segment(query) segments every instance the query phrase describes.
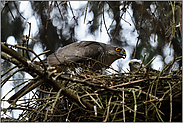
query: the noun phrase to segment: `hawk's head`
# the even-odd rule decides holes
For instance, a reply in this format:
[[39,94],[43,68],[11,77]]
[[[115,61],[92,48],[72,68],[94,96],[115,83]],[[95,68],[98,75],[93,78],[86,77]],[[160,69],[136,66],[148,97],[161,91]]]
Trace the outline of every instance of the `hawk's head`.
[[108,62],[106,64],[110,65],[111,63],[120,58],[121,58],[125,59],[126,57],[126,53],[125,49],[124,49],[120,47],[109,45],[108,44],[106,51],[107,51],[106,55],[107,53],[107,59],[104,61]]

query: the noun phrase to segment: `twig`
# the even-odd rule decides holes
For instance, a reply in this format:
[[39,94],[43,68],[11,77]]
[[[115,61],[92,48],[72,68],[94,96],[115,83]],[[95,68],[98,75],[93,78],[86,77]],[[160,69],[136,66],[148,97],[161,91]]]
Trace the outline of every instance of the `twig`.
[[2,74],[1,73],[1,78],[9,72],[19,66],[15,66],[11,68],[10,68],[5,72]]
[[7,5],[8,9],[9,9],[10,13],[15,21],[15,18],[9,6],[8,2],[4,5]]
[[62,21],[63,19],[63,17],[61,11],[57,2],[56,0],[55,2],[57,7],[61,16]]
[[[142,24],[142,18],[144,7],[144,2],[142,2],[142,8],[140,9],[142,9],[141,13],[140,24],[139,29],[136,30],[139,30],[141,28]],[[135,58],[136,52],[137,47],[140,39],[140,38],[139,36],[138,38],[134,52],[133,59]],[[137,31],[137,32],[139,35],[140,36],[140,32]],[[135,23],[134,22],[134,24],[135,24]],[[136,27],[136,26],[135,25],[135,27]]]
[[69,115],[73,106],[73,103],[72,103],[67,116],[66,121],[66,122],[70,120],[68,120],[69,116]]
[[54,102],[52,106],[51,113],[53,113],[53,111],[58,100],[61,93],[62,89],[60,89],[57,94],[56,96],[56,100],[55,98]]
[[[31,30],[31,23],[30,22],[26,22],[29,24],[29,31],[28,38],[26,35],[26,47],[28,50],[28,45],[30,36]],[[30,57],[28,51],[26,49],[26,53],[29,60],[30,60]]]
[[85,10],[84,23],[85,24],[86,17],[87,13],[87,10],[89,5],[89,1],[88,0],[87,5]]
[[93,96],[88,92],[82,87],[81,87],[85,92],[86,93],[87,93],[92,100],[97,104],[100,109],[102,109],[102,108],[98,102],[93,98],[95,97],[91,97]]
[[111,41],[112,39],[107,29],[106,23],[105,23],[104,10],[104,2],[103,5],[103,19],[105,27],[105,28],[110,39]]
[[172,88],[170,83],[168,81],[167,83],[169,84],[170,90],[170,118],[169,122],[173,121],[172,120]]
[[26,20],[25,17],[23,17],[16,5],[15,2],[16,1],[13,1],[14,5],[17,10],[17,11],[21,17],[25,20]]
[[136,43],[135,50],[134,48],[133,60],[135,58],[136,52],[136,51],[140,38],[138,36],[138,39]]
[[23,70],[25,68],[19,68],[19,69],[8,75],[1,83],[1,89],[3,86],[8,80],[9,79],[15,74],[18,72]]
[[70,3],[69,1],[69,6],[71,10],[74,20],[77,22],[72,8]]
[[50,16],[51,7],[53,2],[54,1],[51,1],[51,5],[50,3],[48,14],[47,21],[45,29],[47,29],[48,23]]
[[6,2],[5,3],[5,4],[1,11],[1,15],[3,11],[8,4],[9,1],[8,1]]
[[134,99],[134,118],[133,122],[137,121],[136,120],[136,116],[137,106],[136,98],[135,91],[133,88],[132,91]]
[[[27,51],[27,50],[33,53],[40,61],[42,63],[45,70],[47,69],[44,63],[40,58],[32,49],[28,48],[28,49],[24,47],[15,45],[11,45],[11,44],[4,43],[5,45],[12,46],[13,47],[22,49]],[[24,61],[25,59],[24,64],[26,60],[27,63],[27,60],[25,58]]]
[[146,53],[144,53],[144,56],[141,64],[140,65],[139,69],[138,70],[139,73],[140,69],[141,68],[146,56]]
[[155,55],[155,57],[151,59],[152,60],[148,62],[144,67],[145,68],[150,64],[151,64],[156,57]]
[[112,96],[111,94],[107,107],[107,114],[105,120],[102,122],[107,122],[108,116],[109,118],[109,114],[110,112],[109,111],[111,102]]
[[125,96],[124,91],[124,86],[122,89],[122,102],[123,114],[123,120],[125,123],[125,111],[124,104],[125,102],[124,101],[125,99],[124,94]]

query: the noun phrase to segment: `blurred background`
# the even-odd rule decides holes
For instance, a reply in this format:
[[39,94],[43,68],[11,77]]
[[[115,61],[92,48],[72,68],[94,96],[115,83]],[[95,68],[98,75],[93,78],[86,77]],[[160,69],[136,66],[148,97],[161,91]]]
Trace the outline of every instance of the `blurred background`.
[[[142,2],[144,1],[115,1],[111,2],[79,1],[72,1],[68,2],[60,1],[45,1],[41,2],[29,1],[1,1],[1,42],[6,42],[10,44],[16,44],[21,45],[25,36],[30,37],[28,44],[29,48],[31,48],[38,54],[47,50],[52,50],[40,58],[43,59],[60,48],[73,42],[84,40],[87,41],[96,41],[115,45],[123,47],[127,52],[127,59],[119,59],[112,64],[113,67],[120,72],[126,71],[127,73],[129,68],[128,64],[133,58],[142,60],[145,52],[146,54],[144,64],[146,64],[155,57],[154,61],[149,66],[157,70],[162,70],[163,67],[176,57],[182,55],[182,1],[160,1],[156,2],[150,1]],[[31,77],[23,72],[19,72],[12,77],[12,81],[5,85],[1,91],[1,96],[7,93],[9,89],[24,81],[25,79],[29,79]],[[1,59],[1,73],[14,66],[14,65]],[[182,65],[182,61],[174,63],[173,69],[179,69]],[[2,107],[8,107],[3,102]],[[34,54],[29,54],[32,59]],[[11,113],[11,115],[16,115],[15,113]],[[22,50],[15,49],[19,52]],[[10,97],[13,93],[6,97]]]

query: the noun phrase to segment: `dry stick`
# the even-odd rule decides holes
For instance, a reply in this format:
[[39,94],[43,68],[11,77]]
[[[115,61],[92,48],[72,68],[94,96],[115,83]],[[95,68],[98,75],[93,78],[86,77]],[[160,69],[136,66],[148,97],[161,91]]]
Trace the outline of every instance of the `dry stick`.
[[69,1],[69,6],[71,10],[74,20],[76,21],[74,13],[70,3]]
[[136,43],[136,46],[134,50],[133,60],[135,58],[137,46],[139,42],[139,37]]
[[20,98],[29,92],[37,87],[42,83],[43,83],[43,80],[35,80],[37,79],[31,81],[31,82],[26,85],[12,96],[10,97],[8,101],[11,103],[14,102],[12,103],[16,103],[18,100]]
[[1,11],[1,15],[2,13],[2,12],[5,8],[9,1],[8,1],[6,2],[5,3],[5,4]]
[[69,119],[68,121],[69,115],[73,106],[73,102],[69,110],[66,120],[66,122],[69,121]]
[[[31,62],[33,62],[37,57],[47,53],[51,51],[50,50],[46,50],[48,51],[45,51],[39,54],[31,59]],[[43,61],[43,63],[44,63],[44,62]]]
[[44,90],[43,90],[39,88],[38,87],[37,91],[49,94],[57,94],[57,92],[51,92]]
[[[161,98],[162,101],[164,97],[170,90],[171,89],[167,90]],[[173,85],[172,88],[173,88],[179,84],[183,83],[181,82],[183,81],[179,81],[179,82]]]
[[[31,28],[31,23],[30,22],[26,22],[29,24],[29,31],[28,38],[26,35],[26,47],[28,50],[28,45],[30,36]],[[27,50],[26,49],[26,53],[29,60],[30,60],[30,57]]]
[[[43,105],[41,105],[36,108],[38,112],[38,114],[41,113],[41,111],[47,107],[47,109],[50,109],[51,107],[52,102],[54,102],[54,100],[53,101],[51,101],[51,98],[48,99],[48,100],[46,100],[46,103],[43,104]],[[35,118],[33,121],[35,121],[38,115]],[[47,97],[50,97],[50,94]],[[53,90],[51,89],[50,92]],[[44,120],[46,120],[45,118]],[[50,104],[50,107],[49,104]],[[44,116],[47,117],[47,116]],[[42,107],[42,108],[41,107]],[[40,108],[41,108],[41,109]],[[40,109],[40,110],[39,109]],[[46,114],[45,115],[46,115]]]
[[125,123],[125,114],[124,101],[125,99],[124,94],[125,96],[124,91],[124,86],[122,89],[122,96],[123,100],[122,101],[123,113],[123,120]]
[[[137,46],[139,42],[140,38],[138,36],[138,38],[134,52],[133,59],[135,58]],[[139,29],[140,27],[141,29],[142,21],[143,9],[144,9],[142,4],[142,8],[141,17]],[[136,32],[140,35],[138,31]],[[138,30],[138,29],[137,28],[137,30]]]
[[[129,110],[131,111],[129,112],[135,112],[135,111],[126,105],[124,106]],[[136,111],[136,113],[138,113],[144,115],[144,113]]]
[[117,114],[120,107],[120,105],[118,105],[118,106],[115,113],[113,118],[111,122],[113,122]]
[[89,1],[88,0],[87,5],[85,10],[84,23],[85,24],[86,17],[87,13],[87,10],[89,5]]
[[44,12],[46,16],[46,13],[44,1],[40,2],[43,4]]
[[[133,81],[129,81],[129,82],[116,85],[109,87],[109,88],[113,89],[111,88],[123,86],[135,83],[140,82],[142,82],[148,80],[154,80],[155,79],[156,81],[156,77],[149,77],[151,78],[147,78]],[[159,79],[169,79],[173,78],[169,76],[165,76],[163,77],[159,77]]]
[[141,68],[146,56],[146,53],[144,53],[144,56],[141,64],[140,65],[139,69],[138,70],[139,73],[140,69]]
[[25,20],[26,20],[26,18],[22,16],[22,15],[16,5],[15,2],[13,2],[15,7],[17,10],[17,11],[21,17]]
[[152,60],[148,62],[144,67],[145,68],[150,64],[151,64],[156,57],[155,55],[155,57],[151,59]]
[[61,11],[57,2],[56,0],[55,2],[57,7],[61,16],[62,21],[63,19],[63,17]]
[[114,40],[114,39],[117,34],[118,33],[119,33],[118,29],[120,26],[120,21],[124,13],[122,13],[120,17],[119,21],[117,25],[116,31],[114,35],[112,40]]
[[[107,31],[109,31],[109,30],[114,22],[116,20],[113,19]],[[109,7],[109,10],[111,8],[112,10],[113,6],[112,8],[108,2],[110,1],[105,1],[108,3]],[[115,19],[117,16],[120,12],[119,10],[114,17]],[[122,7],[121,10],[123,9]]]
[[26,83],[27,82],[29,81],[24,81],[26,82],[23,82],[14,87],[7,93],[5,95],[1,100],[2,100],[11,92],[16,88]]
[[11,15],[12,15],[12,16],[15,21],[15,17],[14,17],[12,12],[8,4],[9,3],[6,3]]
[[53,112],[53,111],[58,100],[61,93],[62,89],[60,89],[57,94],[56,96],[56,100],[55,98],[51,111],[52,114]]
[[[4,44],[12,47],[19,48],[25,50],[27,50],[33,53],[40,61],[42,63],[45,70],[47,69],[44,63],[40,58],[32,49],[28,48],[28,49],[24,47],[15,45],[11,45],[11,44],[4,43]],[[2,43],[1,44],[2,46]],[[26,60],[27,62],[27,59]]]
[[[155,104],[151,102],[154,107],[155,107],[157,114],[159,117],[162,123],[163,122],[164,122],[160,114],[161,112],[161,114],[165,115],[164,114],[161,110],[159,110]],[[160,112],[160,113],[159,113],[159,112]]]
[[109,87],[110,88],[119,87],[120,86],[124,86],[130,84],[141,82],[142,82],[146,80],[149,80],[145,78],[145,79],[138,80],[134,81],[129,81],[129,82],[116,85]]
[[43,122],[47,122],[46,121],[48,117],[48,112],[51,106],[50,105],[47,109]]
[[23,70],[25,68],[19,68],[19,69],[8,75],[1,83],[1,88],[8,80],[9,79],[15,74],[18,72]]
[[110,39],[111,41],[112,39],[107,29],[106,23],[105,23],[104,10],[104,2],[103,5],[103,19],[105,27],[105,28]]
[[9,69],[1,75],[1,78],[9,72],[17,67],[19,67],[15,65],[15,66]]
[[51,1],[51,3],[49,7],[48,18],[47,16],[47,21],[45,29],[47,29],[49,17],[50,17],[50,12],[53,1]]
[[[115,97],[117,98],[114,102],[113,106],[110,112],[111,116],[117,104],[117,102],[119,98],[119,96]],[[113,119],[114,119],[115,115],[114,115]],[[113,120],[112,119],[112,121],[113,121]]]
[[109,116],[110,111],[109,113],[109,111],[111,102],[112,96],[113,95],[111,95],[109,100],[107,110],[107,114],[105,120],[102,122],[106,122]]
[[175,24],[176,24],[175,21],[175,0],[173,6],[171,1],[170,1],[172,9],[172,15],[173,13],[172,17],[173,17],[172,21],[173,19],[172,24],[172,34],[171,32],[172,36],[170,38],[169,49],[171,46],[171,45],[173,37],[175,37],[175,27],[176,29]]
[[170,90],[170,118],[169,122],[171,122],[172,118],[172,88],[170,83],[168,81],[167,83],[169,84]]
[[77,92],[76,94],[79,102],[85,109],[87,107],[82,103],[78,94]]
[[102,108],[98,102],[93,98],[95,97],[91,97],[93,96],[85,90],[82,88],[84,87],[80,87],[87,93],[87,96],[88,94],[90,98],[97,104],[100,109],[102,109]]

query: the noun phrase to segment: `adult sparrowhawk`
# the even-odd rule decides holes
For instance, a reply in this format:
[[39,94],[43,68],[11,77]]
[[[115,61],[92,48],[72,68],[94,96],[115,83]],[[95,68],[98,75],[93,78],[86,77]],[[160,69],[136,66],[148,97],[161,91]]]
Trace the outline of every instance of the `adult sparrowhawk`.
[[[57,72],[68,70],[68,66],[70,70],[70,66],[71,67],[75,68],[79,66],[76,65],[80,64],[79,68],[80,67],[82,67],[82,65],[88,66],[98,70],[103,68],[107,68],[109,66],[116,60],[120,58],[126,58],[126,52],[123,48],[107,44],[97,42],[93,41],[78,41],[63,47],[54,53],[53,53],[50,55],[44,60],[43,60],[46,64],[47,65],[53,67],[57,70]],[[27,91],[27,87],[29,87],[31,83],[29,83],[21,89],[15,94],[11,97],[10,96],[9,101],[10,103],[15,99],[23,92]],[[40,65],[40,63],[36,62],[35,63]],[[71,66],[67,65],[71,63]],[[25,95],[27,92],[23,94]]]
[[48,65],[54,67],[59,66],[63,66],[67,64],[68,63],[81,63],[81,64],[89,66],[96,69],[107,68],[107,66],[109,66],[116,60],[120,58],[126,59],[126,52],[123,48],[115,46],[108,44],[101,43],[93,41],[78,41],[73,43],[72,43],[63,47],[54,53],[53,53],[47,57],[44,61],[46,60]]

